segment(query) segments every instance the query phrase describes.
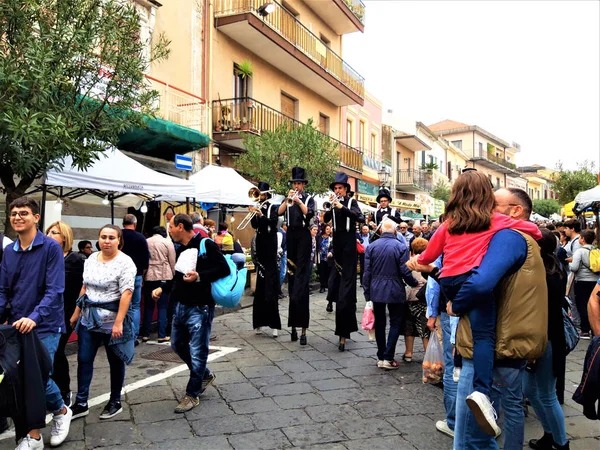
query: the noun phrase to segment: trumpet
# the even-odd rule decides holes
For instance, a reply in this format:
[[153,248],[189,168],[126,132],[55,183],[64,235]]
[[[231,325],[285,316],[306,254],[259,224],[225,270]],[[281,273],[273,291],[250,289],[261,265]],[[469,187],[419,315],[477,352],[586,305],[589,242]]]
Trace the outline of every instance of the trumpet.
[[327,201],[323,203],[323,209],[327,211],[332,209],[333,205],[333,203],[341,201],[343,198],[344,197],[336,194],[335,194],[330,197],[330,201]]
[[294,202],[294,199],[298,197],[298,192],[299,191],[295,190],[292,197],[287,197],[286,199],[286,203],[288,207],[293,206]]
[[274,190],[262,191],[255,187],[252,187],[248,192],[248,197],[256,203],[252,208],[252,211],[249,212],[240,223],[237,228],[237,230],[241,230],[245,229],[257,213],[268,200],[267,198],[262,202],[260,202],[260,198],[262,194],[266,194],[274,192]]

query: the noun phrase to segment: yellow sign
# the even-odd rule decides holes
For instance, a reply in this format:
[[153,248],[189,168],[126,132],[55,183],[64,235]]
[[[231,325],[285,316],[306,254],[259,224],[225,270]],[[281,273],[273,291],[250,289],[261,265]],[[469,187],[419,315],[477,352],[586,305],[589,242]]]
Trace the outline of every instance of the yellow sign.
[[[399,199],[394,199],[390,204],[391,207],[399,208],[404,209],[415,209],[419,210],[421,207],[419,203],[414,201],[405,200]],[[369,203],[376,203],[376,196],[373,196],[359,193],[357,196],[357,200],[362,202]]]

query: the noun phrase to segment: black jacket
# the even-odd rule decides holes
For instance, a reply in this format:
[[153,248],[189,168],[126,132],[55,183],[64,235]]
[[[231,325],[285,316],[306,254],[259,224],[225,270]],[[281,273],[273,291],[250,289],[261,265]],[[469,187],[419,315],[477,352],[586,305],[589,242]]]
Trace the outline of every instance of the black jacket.
[[0,325],[0,366],[6,376],[0,385],[0,417],[12,417],[15,423],[16,441],[24,437],[31,429],[40,429],[45,427],[46,408],[45,399],[46,386],[52,365],[49,355],[45,347],[34,330],[27,334],[22,334],[10,325]]
[[[590,343],[586,354],[581,382],[573,396],[573,400],[583,406],[583,412],[586,417],[591,420],[600,420],[600,336],[596,336]],[[594,406],[598,401],[598,407]]]

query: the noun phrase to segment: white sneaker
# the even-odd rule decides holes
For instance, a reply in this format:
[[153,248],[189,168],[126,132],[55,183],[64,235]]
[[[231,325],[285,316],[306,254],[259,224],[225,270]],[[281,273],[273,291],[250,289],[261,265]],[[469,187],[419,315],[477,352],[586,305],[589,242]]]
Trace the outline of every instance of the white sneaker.
[[496,421],[498,417],[496,412],[492,404],[487,396],[477,391],[475,391],[466,398],[466,402],[473,413],[480,428],[487,434],[494,437],[500,433],[500,429],[497,424]]
[[457,383],[459,382],[461,370],[463,370],[459,367],[454,367],[453,372],[453,381]]
[[273,329],[272,332],[273,337],[276,338],[278,337],[278,331],[277,329]]
[[54,447],[62,444],[67,437],[69,433],[71,420],[73,415],[72,410],[66,405],[66,413],[59,415],[54,415],[52,419],[50,445]]
[[16,448],[16,450],[39,450],[37,449],[43,450],[44,448],[43,438],[40,434],[40,440],[32,439],[28,433],[21,441],[19,445]]
[[262,332],[261,327],[259,327],[255,329],[255,334],[258,335],[262,334]]
[[446,435],[452,438],[454,438],[454,431],[450,429],[448,425],[446,420],[442,420],[444,421],[437,421],[436,424],[436,429]]

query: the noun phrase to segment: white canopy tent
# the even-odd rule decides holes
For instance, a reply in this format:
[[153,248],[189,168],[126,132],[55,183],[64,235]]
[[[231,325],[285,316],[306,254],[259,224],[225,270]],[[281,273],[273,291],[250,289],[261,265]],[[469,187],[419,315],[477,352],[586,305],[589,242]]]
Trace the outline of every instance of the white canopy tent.
[[600,185],[586,191],[580,192],[575,198],[575,204],[586,205],[597,202],[600,202]]
[[249,189],[255,186],[242,177],[232,168],[213,165],[209,165],[204,168],[190,177],[190,182],[194,182],[195,192],[193,196],[197,201],[205,203],[214,203],[234,205],[251,205],[255,203],[248,196]]
[[184,199],[188,197],[193,198],[195,194],[195,188],[192,182],[179,178],[157,172],[147,167],[127,156],[117,149],[109,149],[92,166],[83,171],[73,166],[71,157],[66,159],[63,170],[51,170],[46,173],[45,185],[50,186],[85,189],[116,193],[139,194],[152,197],[162,195]]

